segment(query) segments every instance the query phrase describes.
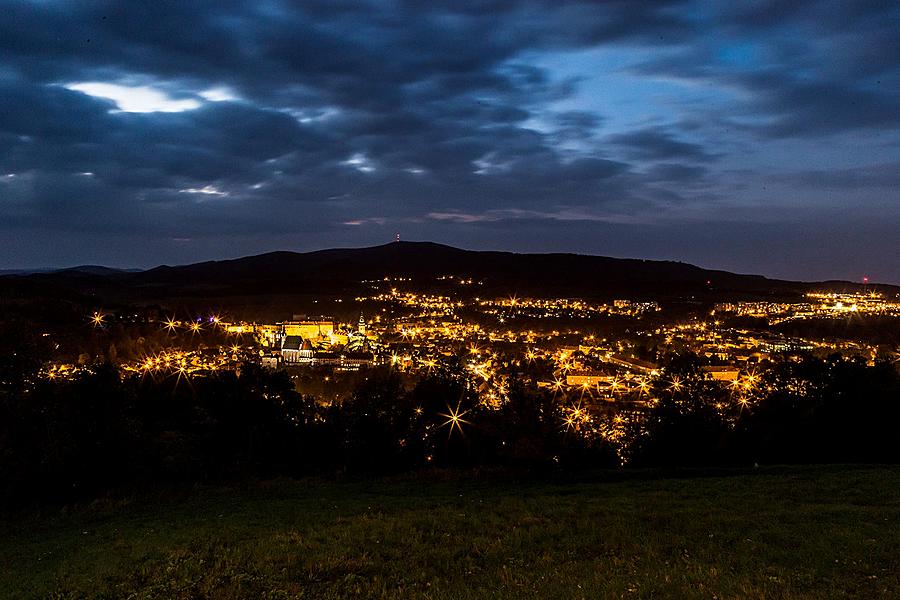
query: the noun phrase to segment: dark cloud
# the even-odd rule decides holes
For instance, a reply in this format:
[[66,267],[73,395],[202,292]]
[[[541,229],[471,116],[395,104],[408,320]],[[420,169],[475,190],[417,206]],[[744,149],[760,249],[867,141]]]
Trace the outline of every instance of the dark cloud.
[[777,179],[786,183],[819,189],[858,189],[864,187],[873,187],[893,189],[900,187],[900,162],[845,169],[827,170],[811,170],[794,173],[779,175]]
[[21,85],[5,90],[10,110],[0,112],[0,128],[15,135],[0,153],[4,168],[13,172],[92,172],[103,178],[123,182],[132,177],[155,171],[162,177],[157,183],[165,183],[165,178],[185,177],[189,180],[244,180],[265,175],[264,161],[292,152],[320,153],[319,136],[313,131],[306,131],[292,118],[280,112],[227,102],[211,103],[196,110],[174,113],[109,113],[112,103],[59,87]]
[[674,163],[660,163],[651,166],[647,171],[647,175],[653,180],[664,182],[680,182],[685,183],[699,181],[707,173],[707,169],[703,166]]
[[733,125],[763,136],[779,138],[802,138],[831,135],[862,129],[900,129],[900,107],[893,97],[900,84],[900,38],[896,34],[900,24],[900,7],[897,3],[862,0],[772,0],[763,2],[729,4],[717,11],[718,25],[725,42],[725,49],[701,41],[674,53],[646,61],[634,68],[636,72],[718,86],[740,92],[727,118]]
[[602,121],[601,116],[587,111],[566,111],[552,115],[552,121],[556,128],[555,134],[558,141],[579,140],[588,140],[592,138]]
[[702,145],[679,140],[671,133],[661,128],[649,128],[610,136],[609,141],[613,144],[624,147],[627,153],[633,158],[643,160],[664,160],[679,159],[706,162],[714,160],[715,156],[707,152]]
[[821,81],[815,82],[799,81],[779,73],[759,73],[740,78],[741,84],[757,92],[756,111],[768,119],[757,128],[760,132],[777,137],[796,136],[807,134],[821,135],[862,128],[869,129],[900,126],[900,105],[881,91],[850,85],[843,81]]

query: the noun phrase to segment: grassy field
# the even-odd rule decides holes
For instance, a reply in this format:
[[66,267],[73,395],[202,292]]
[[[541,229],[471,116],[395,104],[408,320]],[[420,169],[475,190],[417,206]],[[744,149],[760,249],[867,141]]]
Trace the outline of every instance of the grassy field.
[[0,594],[12,598],[538,598],[900,598],[900,467],[812,467],[770,469],[740,474],[679,478],[633,476],[565,483],[453,480],[416,480],[361,482],[282,481],[107,499],[82,507],[5,514],[0,522]]

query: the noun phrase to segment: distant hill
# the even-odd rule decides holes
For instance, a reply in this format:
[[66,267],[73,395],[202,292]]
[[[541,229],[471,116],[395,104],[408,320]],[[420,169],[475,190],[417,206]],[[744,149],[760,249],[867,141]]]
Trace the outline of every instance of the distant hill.
[[[205,262],[182,266],[164,266],[128,276],[129,283],[138,287],[177,289],[184,292],[265,293],[313,291],[340,292],[358,288],[362,280],[404,276],[425,287],[440,275],[453,275],[482,281],[484,291],[542,295],[597,296],[628,295],[678,296],[712,292],[762,294],[766,295],[802,293],[816,285],[706,269],[680,262],[625,259],[565,253],[527,254],[492,251],[471,251],[429,242],[396,242],[375,247],[348,249],[333,249],[307,253],[275,252],[231,260]],[[846,282],[830,282],[830,287],[859,287]]]
[[212,261],[180,266],[162,266],[142,272],[127,272],[101,267],[79,267],[56,272],[5,277],[1,280],[24,278],[54,287],[73,288],[92,296],[123,292],[130,297],[153,297],[253,296],[277,294],[330,294],[353,293],[366,289],[361,281],[394,277],[411,278],[414,286],[424,288],[437,287],[436,277],[447,275],[470,278],[483,283],[471,288],[473,295],[514,294],[539,296],[624,297],[764,297],[797,295],[813,289],[861,289],[860,285],[847,282],[807,283],[770,279],[760,276],[705,269],[681,262],[626,259],[563,253],[531,254],[491,251],[471,251],[428,242],[396,242],[375,247],[325,250],[305,253],[275,252],[231,260]]
[[52,273],[84,273],[100,275],[109,275],[118,273],[133,272],[139,272],[141,269],[120,269],[97,265],[82,265],[78,266],[61,268],[50,267],[27,269],[0,269],[0,276],[13,275],[28,275]]
[[140,272],[140,269],[120,269],[97,265],[82,265],[78,266],[51,270],[55,273],[78,273],[98,275],[113,275],[121,273],[131,273]]

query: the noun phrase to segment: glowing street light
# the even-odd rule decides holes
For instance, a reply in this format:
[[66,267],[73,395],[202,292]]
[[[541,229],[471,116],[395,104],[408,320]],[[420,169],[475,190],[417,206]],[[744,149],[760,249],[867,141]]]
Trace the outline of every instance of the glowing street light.
[[580,400],[578,403],[565,409],[566,411],[563,422],[567,431],[571,429],[579,430],[581,426],[589,421],[590,415],[582,406]]
[[449,425],[450,430],[449,434],[451,436],[455,427],[459,430],[461,435],[464,435],[462,424],[470,424],[470,422],[462,418],[465,415],[469,412],[469,410],[461,411],[461,400],[454,411],[448,404],[448,413],[438,413],[439,415],[448,419],[440,426],[445,426]]
[[612,391],[617,392],[622,386],[618,376],[615,376],[610,384]]
[[638,382],[638,387],[641,394],[648,394],[650,385],[648,380],[647,379],[643,379]]

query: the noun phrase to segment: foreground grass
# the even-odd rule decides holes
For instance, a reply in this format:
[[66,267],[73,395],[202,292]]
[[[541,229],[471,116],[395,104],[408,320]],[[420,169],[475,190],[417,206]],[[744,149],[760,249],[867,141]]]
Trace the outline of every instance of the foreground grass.
[[282,481],[227,488],[207,488],[151,498],[108,500],[71,510],[17,513],[0,517],[0,596],[15,598],[395,598],[900,598],[900,467],[815,467],[775,469],[730,476],[673,479],[632,477],[617,481],[568,483],[529,483],[462,481],[352,482]]

